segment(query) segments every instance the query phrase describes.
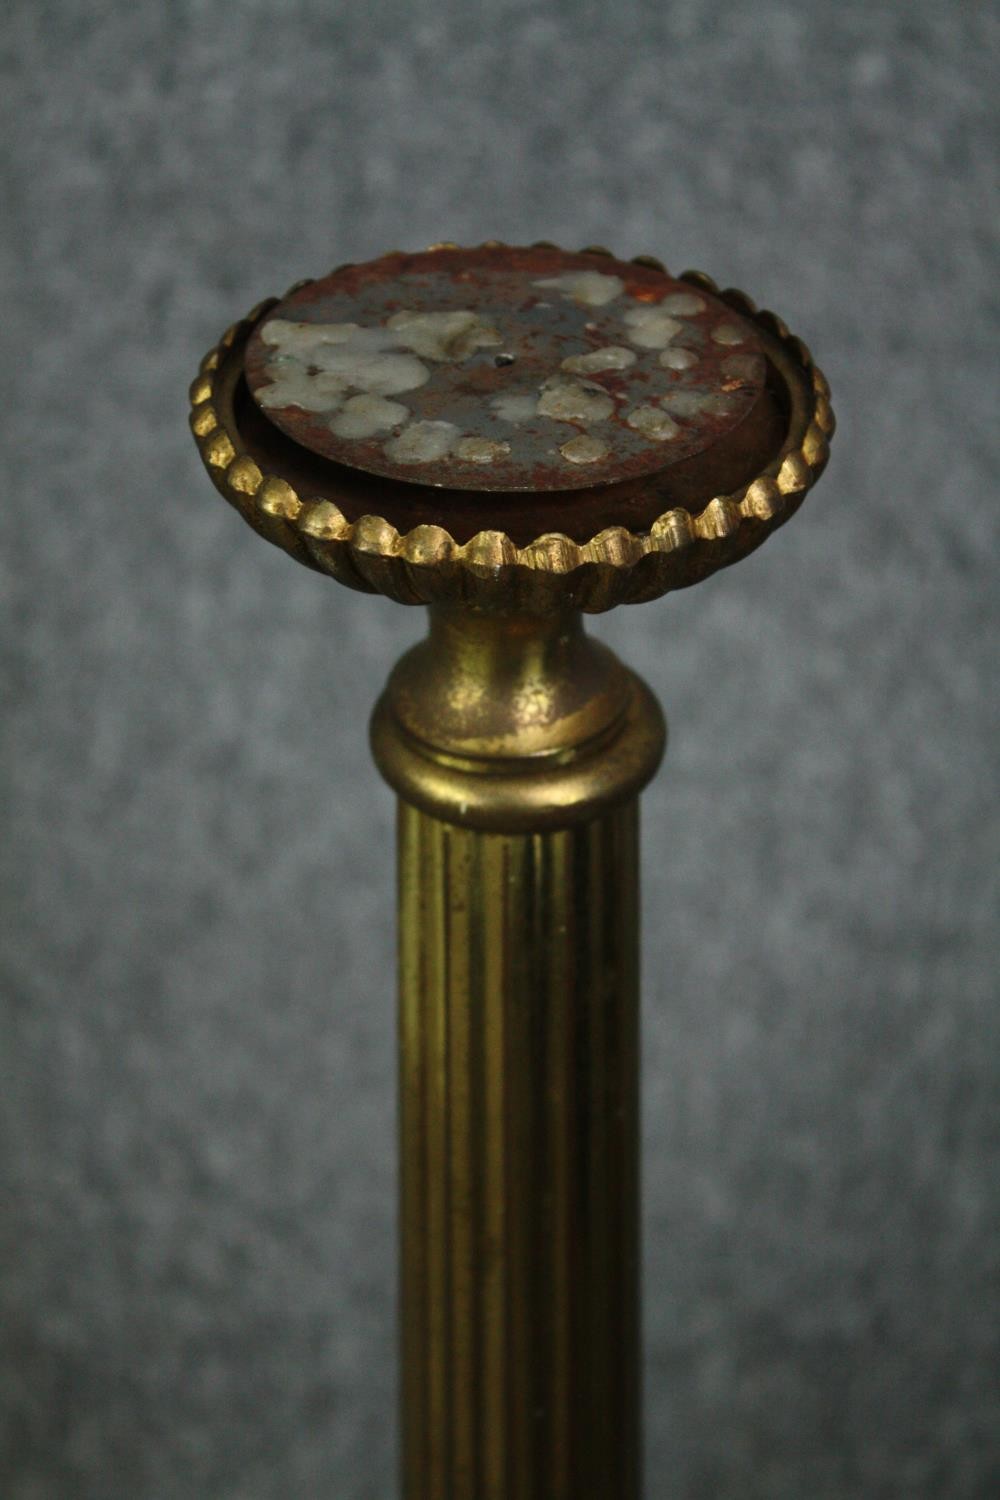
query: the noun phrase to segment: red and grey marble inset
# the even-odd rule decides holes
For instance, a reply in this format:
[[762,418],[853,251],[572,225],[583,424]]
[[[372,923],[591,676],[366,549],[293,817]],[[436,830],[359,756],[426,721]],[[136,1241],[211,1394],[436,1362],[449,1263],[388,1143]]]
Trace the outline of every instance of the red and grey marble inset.
[[539,247],[527,250],[500,247],[391,255],[364,265],[347,267],[298,289],[261,320],[248,345],[245,368],[249,387],[264,415],[291,439],[320,456],[373,475],[447,488],[497,490],[570,490],[638,477],[703,451],[745,419],[761,395],[767,367],[755,330],[710,293],[635,263]]

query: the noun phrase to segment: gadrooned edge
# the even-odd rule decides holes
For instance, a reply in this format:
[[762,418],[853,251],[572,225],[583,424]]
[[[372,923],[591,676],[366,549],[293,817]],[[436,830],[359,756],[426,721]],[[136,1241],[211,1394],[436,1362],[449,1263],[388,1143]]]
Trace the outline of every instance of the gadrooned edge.
[[[807,376],[812,404],[773,462],[741,490],[712,498],[697,516],[677,507],[660,515],[645,534],[611,526],[582,544],[561,533],[546,533],[520,548],[502,530],[482,530],[465,543],[458,543],[443,526],[421,525],[402,535],[386,518],[367,514],[351,523],[332,500],[302,500],[286,479],[263,472],[242,446],[238,430],[219,412],[218,381],[227,354],[281,298],[267,298],[229,328],[203,360],[190,390],[192,429],[203,461],[216,487],[254,529],[303,563],[356,589],[383,594],[406,605],[460,602],[471,607],[521,609],[534,613],[574,607],[595,614],[625,603],[644,602],[693,583],[751,551],[796,510],[825,467],[835,426],[828,383],[805,345],[780,318],[736,289],[722,289],[705,273],[688,270],[677,278],[705,289],[770,335]],[[631,262],[669,274],[661,261],[639,255]],[[579,253],[612,257],[605,247],[587,246]],[[298,281],[285,294],[286,298],[309,281]],[[428,249],[459,248],[445,241]],[[558,248],[543,240],[531,248]],[[482,248],[507,248],[489,240]]]

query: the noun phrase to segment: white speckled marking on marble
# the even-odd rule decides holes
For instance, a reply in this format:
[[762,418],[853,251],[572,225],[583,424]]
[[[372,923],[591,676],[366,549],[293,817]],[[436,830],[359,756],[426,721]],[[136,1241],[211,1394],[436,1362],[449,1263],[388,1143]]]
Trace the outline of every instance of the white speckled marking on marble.
[[449,452],[460,434],[460,429],[448,421],[413,421],[384,445],[388,456],[401,463],[416,464],[430,462],[443,457]]
[[737,399],[733,394],[726,392],[710,392],[678,391],[665,395],[662,399],[662,406],[676,417],[692,419],[706,414],[719,415],[728,415],[736,409]]
[[563,359],[561,369],[574,374],[591,374],[604,371],[625,369],[636,363],[637,355],[634,351],[621,346],[608,346]]
[[590,434],[581,434],[560,445],[559,451],[566,460],[574,464],[581,465],[597,462],[607,457],[610,451],[608,443]]
[[664,441],[675,437],[682,431],[675,420],[661,408],[650,405],[644,405],[630,411],[625,418],[628,425],[654,441]]
[[589,307],[602,307],[621,295],[624,290],[624,283],[618,276],[588,271],[568,273],[554,277],[535,280],[534,285],[540,289],[556,291],[564,298]]
[[470,310],[423,312],[403,310],[389,317],[386,325],[403,345],[419,356],[436,361],[462,361],[480,347],[496,347],[503,341],[495,327]]
[[509,423],[523,423],[538,415],[539,399],[538,394],[527,394],[510,393],[491,397],[490,402],[491,408],[498,419]]
[[629,309],[624,313],[624,321],[631,331],[629,336],[632,343],[643,348],[663,349],[679,334],[685,330],[683,321],[666,313],[661,307],[638,307]]
[[715,326],[710,336],[717,344],[729,346],[742,344],[745,340],[745,335],[738,325],[727,323]]
[[452,453],[461,460],[482,464],[489,464],[510,454],[511,448],[509,443],[478,437],[463,437],[453,444]]
[[682,347],[668,347],[660,352],[658,359],[661,366],[676,371],[680,371],[691,368],[698,363],[697,355],[690,350]]
[[375,394],[367,393],[348,398],[330,421],[330,430],[337,436],[350,439],[366,438],[406,423],[409,417],[409,409],[401,404]]
[[537,414],[556,420],[587,423],[603,421],[612,415],[615,404],[613,398],[601,389],[560,374],[551,377],[545,382],[537,404]]
[[707,305],[703,296],[688,292],[669,295],[658,305],[663,312],[681,317],[696,315],[705,311]]

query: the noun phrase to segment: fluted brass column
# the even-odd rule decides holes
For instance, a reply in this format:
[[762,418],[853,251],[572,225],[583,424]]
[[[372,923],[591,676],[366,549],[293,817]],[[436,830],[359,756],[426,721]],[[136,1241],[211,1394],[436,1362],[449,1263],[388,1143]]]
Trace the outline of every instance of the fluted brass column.
[[597,820],[550,833],[507,836],[459,828],[400,803],[400,978],[404,1461],[406,1500],[546,1500],[639,1495],[637,884],[637,808],[634,800]]
[[355,589],[430,608],[430,634],[396,665],[372,718],[372,751],[399,804],[402,1362],[405,1500],[639,1500],[637,799],[663,754],[664,720],[648,688],[584,630],[581,617],[684,589],[748,555],[793,514],[826,465],[834,423],[828,388],[806,347],[778,317],[696,271],[674,277],[655,258],[490,242],[470,249],[447,244],[344,266],[258,305],[205,356],[191,390],[191,427],[212,482],[253,528],[302,563]]
[[405,1500],[638,1500],[640,1475],[638,1175],[638,787],[653,773],[664,745],[662,719],[650,693],[607,650],[584,635],[580,615],[516,618],[439,609],[432,612],[431,636],[398,666],[372,723],[375,757],[399,794],[401,1269]]

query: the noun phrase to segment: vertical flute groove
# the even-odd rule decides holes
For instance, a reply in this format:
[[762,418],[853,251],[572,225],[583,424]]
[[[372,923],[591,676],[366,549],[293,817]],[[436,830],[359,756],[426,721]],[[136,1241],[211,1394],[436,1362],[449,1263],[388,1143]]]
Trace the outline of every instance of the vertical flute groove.
[[399,816],[401,1027],[403,1442],[405,1500],[638,1500],[638,1243],[637,808],[634,800],[592,822],[543,834],[505,835],[460,829],[401,802]]

